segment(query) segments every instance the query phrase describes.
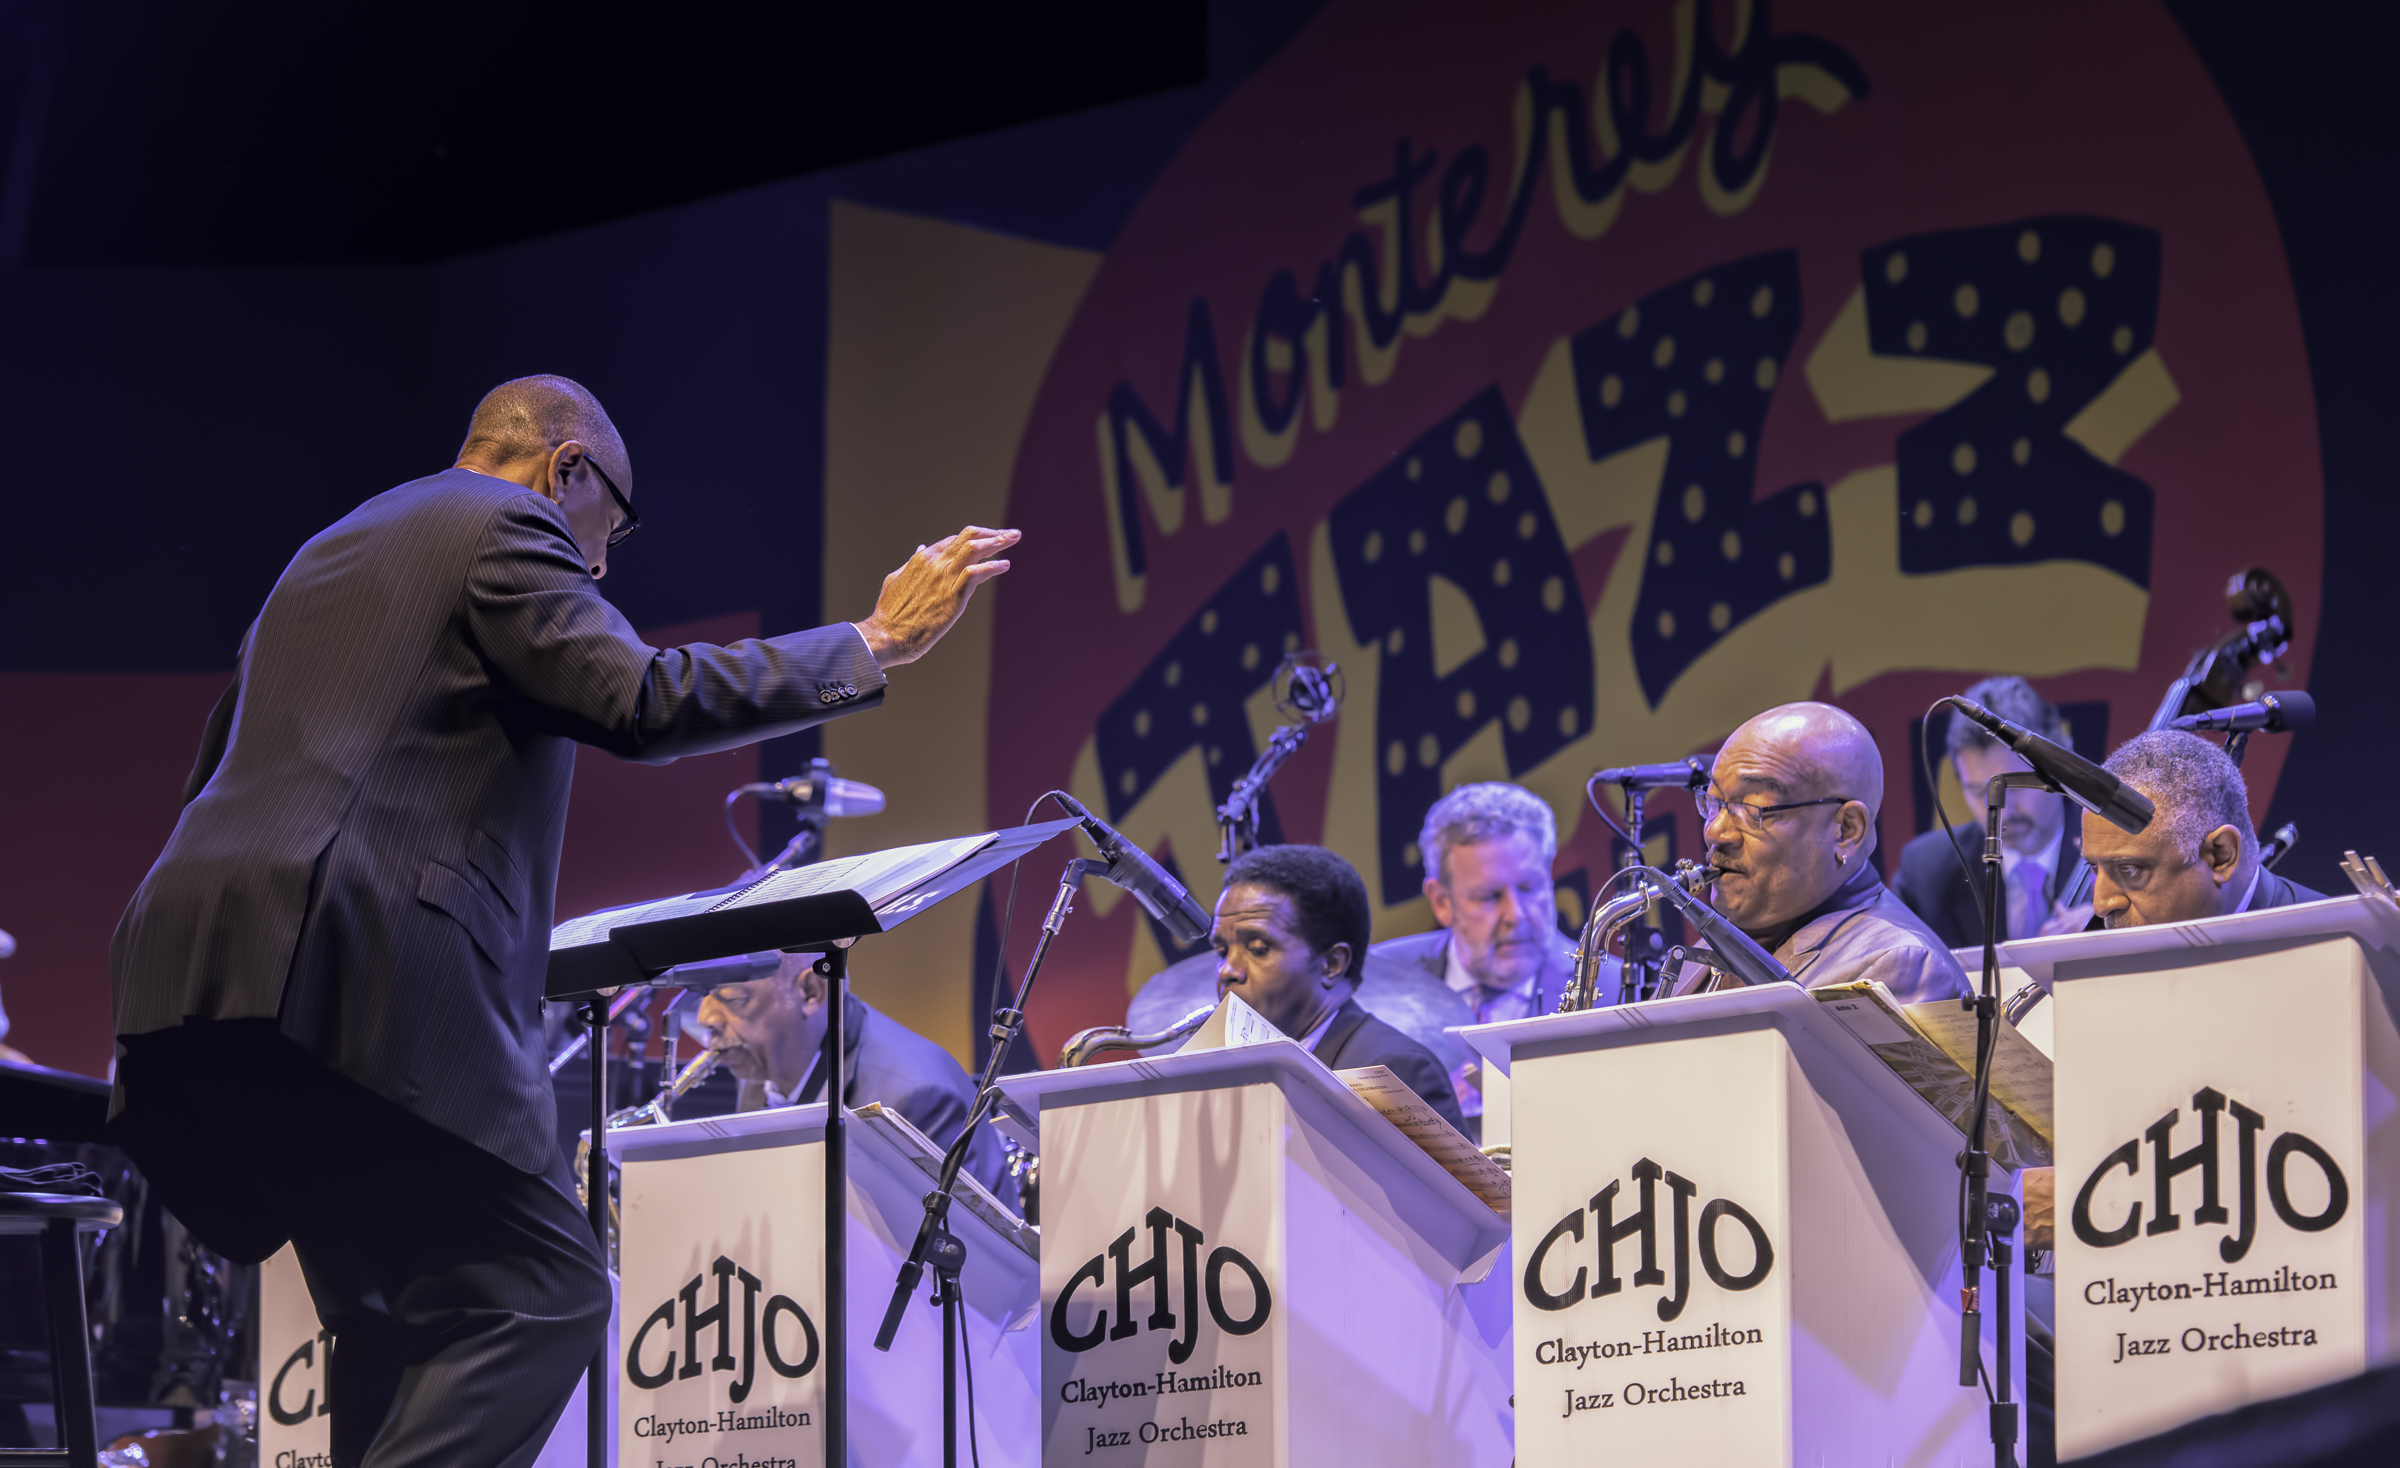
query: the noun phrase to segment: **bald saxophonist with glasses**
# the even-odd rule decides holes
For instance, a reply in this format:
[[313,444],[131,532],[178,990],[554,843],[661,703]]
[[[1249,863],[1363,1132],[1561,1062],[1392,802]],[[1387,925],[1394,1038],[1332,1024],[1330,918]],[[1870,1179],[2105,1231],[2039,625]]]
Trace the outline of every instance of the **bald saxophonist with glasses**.
[[[1970,989],[1965,975],[1942,941],[1883,882],[1872,863],[1883,784],[1882,758],[1870,734],[1854,717],[1831,705],[1803,701],[1770,709],[1740,726],[1717,753],[1709,784],[1696,795],[1714,878],[1713,905],[1809,988],[1867,979],[1881,982],[1902,1004],[1960,997]],[[1678,978],[1676,993],[1700,992],[1732,981],[1695,963]]]

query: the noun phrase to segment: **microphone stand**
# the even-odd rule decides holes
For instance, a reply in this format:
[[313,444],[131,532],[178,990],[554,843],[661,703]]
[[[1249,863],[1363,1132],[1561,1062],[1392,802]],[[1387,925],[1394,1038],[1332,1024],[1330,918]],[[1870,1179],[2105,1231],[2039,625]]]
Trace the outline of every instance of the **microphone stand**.
[[[1627,933],[1624,956],[1621,961],[1619,1004],[1652,998],[1651,962],[1646,943],[1639,935],[1649,932],[1636,921],[1636,926]],[[1627,829],[1633,839],[1619,869],[1627,870],[1647,865],[1642,845],[1646,791],[1642,785],[1629,781],[1620,785],[1621,799],[1627,814]],[[1643,950],[1643,957],[1636,958],[1637,945]]]
[[988,1033],[992,1043],[967,1120],[945,1155],[934,1189],[924,1197],[925,1213],[909,1255],[900,1270],[874,1344],[877,1350],[889,1352],[909,1299],[922,1280],[927,1263],[934,1258],[935,1238],[947,1236],[946,1220],[957,1181],[975,1132],[995,1101],[999,1069],[1024,1021],[1026,1003],[1050,946],[1071,911],[1073,897],[1084,876],[1104,876],[1111,866],[1107,861],[1077,857],[1067,862],[1023,980],[1007,1006],[995,1011]]
[[1977,1041],[1969,1148],[1962,1160],[1967,1190],[1962,1255],[1960,1385],[1971,1388],[1980,1385],[1980,1277],[1988,1246],[1995,1266],[1999,1314],[1995,1321],[1997,1374],[1991,1386],[1990,1432],[1996,1468],[2014,1468],[2019,1430],[2017,1404],[2011,1399],[2010,1278],[2013,1256],[2007,1235],[2015,1229],[2017,1210],[2011,1198],[1989,1195],[1988,1102],[1999,1009],[1999,935],[2006,908],[2001,836],[2009,790],[2030,789],[2065,794],[2059,783],[2035,771],[2015,771],[1996,776],[1988,782],[1984,866],[1984,958],[1980,992],[1961,1003],[1977,1015]]
[[1267,745],[1215,812],[1220,831],[1219,861],[1226,864],[1258,846],[1258,803],[1269,781],[1287,759],[1302,747],[1311,724],[1281,725],[1268,737]]
[[[645,985],[631,985],[606,998],[594,993],[583,1006],[590,1066],[591,1100],[591,1140],[587,1152],[586,1199],[588,1220],[594,1233],[597,1253],[605,1272],[616,1272],[609,1227],[608,1170],[605,1139],[608,1111],[607,1080],[608,1076],[607,1029],[652,990]],[[612,1437],[607,1388],[613,1364],[605,1335],[586,1369],[588,1468],[605,1468]]]
[[777,855],[745,874],[743,881],[754,881],[766,875],[812,863],[823,856],[825,827],[828,819],[827,802],[832,780],[833,765],[822,756],[810,760],[807,787],[810,793],[805,801],[793,800],[792,809],[798,828],[792,839]]
[[958,1418],[958,1358],[964,1332],[964,1298],[960,1280],[968,1252],[964,1242],[944,1230],[935,1235],[928,1259],[937,1279],[933,1303],[943,1310],[943,1392],[944,1468],[957,1468]]

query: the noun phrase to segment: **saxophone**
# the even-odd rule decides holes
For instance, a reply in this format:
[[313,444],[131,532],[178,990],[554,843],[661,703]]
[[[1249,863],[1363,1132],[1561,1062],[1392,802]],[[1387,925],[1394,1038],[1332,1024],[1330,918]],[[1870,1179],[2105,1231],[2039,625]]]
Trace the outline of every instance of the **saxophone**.
[[1143,1051],[1184,1037],[1199,1029],[1215,1011],[1218,1004],[1212,1002],[1194,1009],[1166,1029],[1151,1035],[1134,1035],[1123,1025],[1094,1026],[1076,1033],[1063,1045],[1058,1065],[1062,1069],[1098,1063],[1111,1052],[1122,1052],[1112,1058],[1129,1058]]
[[1716,874],[1716,868],[1689,859],[1678,862],[1672,876],[1644,866],[1628,867],[1626,871],[1643,873],[1631,889],[1604,903],[1595,904],[1578,941],[1573,977],[1561,998],[1557,1013],[1570,1013],[1591,1009],[1598,1004],[1596,989],[1602,959],[1621,935],[1659,896],[1650,883],[1673,883],[1696,897],[1704,892]]
[[670,1111],[673,1104],[708,1077],[720,1060],[720,1051],[704,1049],[649,1101],[619,1110],[607,1118],[606,1126],[611,1131],[626,1127],[663,1124],[671,1120]]

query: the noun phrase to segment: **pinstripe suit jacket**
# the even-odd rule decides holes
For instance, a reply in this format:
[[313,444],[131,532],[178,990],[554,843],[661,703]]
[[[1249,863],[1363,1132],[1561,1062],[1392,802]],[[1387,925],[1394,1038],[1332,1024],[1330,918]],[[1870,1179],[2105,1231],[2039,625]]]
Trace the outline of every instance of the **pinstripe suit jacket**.
[[661,762],[784,734],[881,700],[884,680],[862,638],[848,625],[721,646],[650,649],[595,587],[561,511],[546,498],[499,479],[456,468],[381,493],[307,543],[283,573],[243,643],[237,675],[193,777],[198,790],[121,920],[111,952],[117,1034],[143,1035],[197,1018],[267,1018],[333,1069],[530,1172],[545,1171],[556,1146],[538,1010],[576,742],[593,744],[632,761]]

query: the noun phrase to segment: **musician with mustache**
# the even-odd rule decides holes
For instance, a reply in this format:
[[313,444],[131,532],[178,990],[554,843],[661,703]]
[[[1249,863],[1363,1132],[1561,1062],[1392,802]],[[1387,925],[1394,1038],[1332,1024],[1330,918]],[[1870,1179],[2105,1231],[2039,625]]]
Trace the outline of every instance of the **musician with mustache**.
[[[753,955],[768,971],[760,977],[715,985],[700,1001],[696,1019],[711,1032],[711,1047],[741,1083],[737,1110],[744,1112],[823,1101],[826,1088],[824,1049],[830,981],[815,970],[815,953]],[[850,993],[846,994],[842,1099],[852,1109],[876,1102],[901,1115],[939,1146],[951,1146],[965,1123],[976,1094],[976,1087],[950,1052]],[[967,1154],[964,1171],[1000,1195],[1006,1160],[998,1136],[988,1125],[980,1125]]]
[[[1716,868],[1712,904],[1809,988],[1866,979],[1881,982],[1902,1004],[1963,996],[1968,979],[1941,940],[1881,880],[1871,862],[1883,785],[1883,760],[1870,734],[1854,717],[1830,705],[1802,701],[1770,709],[1740,726],[1717,753],[1709,785],[1697,795],[1710,864]],[[1680,993],[1701,992],[1722,982],[1713,971],[1690,966],[1677,986]]]
[[2105,768],[2152,801],[2156,814],[2142,833],[2127,833],[2089,812],[2082,815],[2083,856],[2095,873],[2092,902],[2097,925],[2113,929],[2193,920],[2323,900],[2323,896],[2263,867],[2259,840],[2249,816],[2249,793],[2239,769],[2219,745],[2192,733],[2160,729],[2135,736],[2111,754]]

